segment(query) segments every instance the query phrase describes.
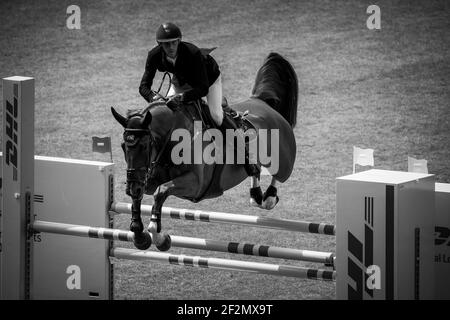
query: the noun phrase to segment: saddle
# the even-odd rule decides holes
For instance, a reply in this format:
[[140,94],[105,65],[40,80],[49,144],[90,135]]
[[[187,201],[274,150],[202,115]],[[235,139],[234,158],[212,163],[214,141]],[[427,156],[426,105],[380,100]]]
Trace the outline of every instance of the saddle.
[[[236,127],[242,129],[244,132],[250,129],[256,130],[255,126],[248,118],[249,112],[240,113],[234,110],[229,106],[226,98],[224,96],[222,103],[222,108],[224,112],[224,116],[230,118],[236,125]],[[200,119],[192,118],[196,120],[201,120],[203,125],[206,129],[214,128],[219,129],[215,122],[212,118],[207,103],[201,99],[196,102],[198,106],[197,110],[199,118]]]
[[[183,112],[190,117],[194,121],[202,121],[203,135],[205,131],[212,128],[219,129],[210,114],[208,106],[204,101],[200,99],[194,103],[190,103],[183,108]],[[208,186],[204,190],[201,195],[194,199],[189,199],[195,203],[205,199],[217,197],[223,195],[223,189],[221,185],[221,178],[224,167],[224,164],[216,163],[215,162],[212,176]],[[237,128],[241,128],[244,132],[251,128],[256,130],[256,128],[252,122],[247,118],[248,112],[242,114],[230,108],[225,98],[224,99],[222,105],[225,117],[229,117],[235,123]],[[224,147],[223,153],[224,160],[226,156],[226,151]]]

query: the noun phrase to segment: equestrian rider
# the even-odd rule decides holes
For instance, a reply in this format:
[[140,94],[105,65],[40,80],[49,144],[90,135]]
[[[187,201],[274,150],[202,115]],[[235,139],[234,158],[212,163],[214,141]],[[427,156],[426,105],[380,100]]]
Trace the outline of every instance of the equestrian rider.
[[[184,104],[206,97],[207,102],[211,116],[214,121],[224,134],[226,129],[237,129],[235,122],[225,115],[222,106],[222,91],[221,74],[217,62],[209,55],[204,55],[198,47],[188,42],[181,41],[182,35],[180,29],[174,24],[169,22],[160,25],[156,33],[156,40],[158,45],[149,51],[145,67],[145,71],[140,84],[139,92],[147,102],[151,102],[155,98],[156,94],[151,88],[156,71],[173,73],[173,77],[169,94],[174,96],[167,103],[169,107],[178,107]],[[260,167],[256,164],[250,164],[248,158],[248,151],[246,145],[245,156],[245,170],[249,176],[259,176],[260,172]]]

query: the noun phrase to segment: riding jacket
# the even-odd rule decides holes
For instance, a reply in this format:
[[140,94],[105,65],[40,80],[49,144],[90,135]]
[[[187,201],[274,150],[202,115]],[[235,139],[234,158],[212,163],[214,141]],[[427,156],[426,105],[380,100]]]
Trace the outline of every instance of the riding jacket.
[[182,99],[186,102],[197,100],[207,95],[210,86],[216,81],[220,74],[219,66],[215,60],[209,55],[204,55],[200,49],[191,43],[180,41],[178,48],[177,57],[174,65],[169,62],[161,46],[157,46],[149,51],[144,72],[139,89],[139,93],[149,102],[153,95],[151,88],[156,71],[173,73],[176,77],[180,86],[187,84],[192,88],[185,92]]

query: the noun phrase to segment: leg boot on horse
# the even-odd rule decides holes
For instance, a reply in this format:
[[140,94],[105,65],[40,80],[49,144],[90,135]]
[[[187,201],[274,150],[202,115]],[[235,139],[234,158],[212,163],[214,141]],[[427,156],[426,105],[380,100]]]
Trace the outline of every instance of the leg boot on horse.
[[141,213],[140,209],[141,205],[141,199],[132,199],[132,217],[130,227],[130,231],[134,232],[134,238],[133,242],[136,247],[141,250],[145,250],[149,248],[152,244],[152,240],[148,232],[144,232],[144,226],[141,217]]

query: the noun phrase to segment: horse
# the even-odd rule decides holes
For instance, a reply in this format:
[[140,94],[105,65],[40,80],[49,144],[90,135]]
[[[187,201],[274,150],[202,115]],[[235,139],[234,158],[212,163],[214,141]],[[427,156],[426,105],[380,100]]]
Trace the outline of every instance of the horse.
[[[138,249],[145,250],[154,242],[158,250],[165,251],[171,247],[170,235],[161,231],[161,210],[166,199],[171,195],[194,202],[221,196],[225,190],[235,187],[248,177],[242,163],[207,163],[203,161],[188,161],[174,163],[174,157],[187,156],[183,159],[193,159],[199,155],[182,155],[190,149],[179,151],[179,139],[174,139],[174,134],[180,129],[190,133],[191,137],[200,135],[192,119],[199,115],[191,105],[173,110],[167,106],[165,100],[159,100],[138,111],[130,111],[124,117],[111,107],[112,116],[124,127],[122,147],[127,165],[127,179],[126,194],[132,198],[132,213],[130,229],[135,235],[134,244]],[[285,182],[292,173],[296,155],[296,143],[293,129],[296,124],[297,113],[298,83],[296,72],[291,64],[280,54],[271,52],[265,59],[257,73],[251,97],[230,107],[241,115],[245,114],[245,120],[259,133],[264,129],[272,134],[264,139],[257,133],[258,146],[267,150],[272,155],[276,150],[280,156],[277,167],[261,162],[259,156],[257,162],[267,168],[272,177],[271,182],[264,195],[260,187],[260,177],[252,177],[250,192],[250,204],[263,209],[272,209],[279,201],[276,184]],[[145,233],[140,208],[144,194],[154,196],[150,222]],[[201,153],[217,141],[213,138],[200,141]],[[195,150],[195,138],[191,138],[188,143]],[[273,146],[272,136],[279,139]]]

